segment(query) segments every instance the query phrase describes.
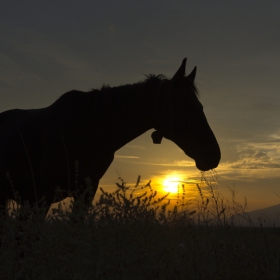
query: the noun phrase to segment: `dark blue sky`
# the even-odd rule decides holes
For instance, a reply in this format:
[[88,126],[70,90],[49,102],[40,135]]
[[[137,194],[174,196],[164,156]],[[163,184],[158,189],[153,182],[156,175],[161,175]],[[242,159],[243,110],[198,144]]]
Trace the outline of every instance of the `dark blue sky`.
[[[280,194],[280,70],[280,1],[101,1],[71,1],[0,1],[0,8],[0,112],[13,108],[36,108],[48,106],[64,93],[72,89],[87,90],[98,88],[103,84],[117,85],[136,82],[144,78],[143,74],[155,73],[172,77],[184,57],[188,57],[187,72],[197,65],[198,70],[196,79],[207,118],[217,137],[222,149],[222,163],[217,169],[222,191],[227,192],[227,186],[236,188],[241,198],[246,195],[251,209],[259,208],[279,203],[279,199],[273,192]],[[100,183],[110,189],[118,177],[116,170],[129,182],[136,180],[137,175],[141,174],[144,181],[152,179],[156,187],[170,175],[194,182],[199,173],[196,169],[192,160],[188,158],[172,143],[166,140],[159,146],[153,145],[150,138],[151,130],[115,153],[116,159]],[[190,197],[196,196],[191,184],[188,189]]]

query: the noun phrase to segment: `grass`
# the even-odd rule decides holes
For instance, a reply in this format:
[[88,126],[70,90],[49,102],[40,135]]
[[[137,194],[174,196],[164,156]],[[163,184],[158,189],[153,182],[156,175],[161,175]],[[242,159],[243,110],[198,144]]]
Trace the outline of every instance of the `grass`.
[[[199,201],[188,201],[184,190],[185,186],[181,184],[176,205],[171,207],[167,195],[160,198],[150,183],[140,187],[140,176],[134,186],[128,186],[121,178],[114,192],[109,193],[102,189],[101,197],[90,210],[85,224],[69,223],[71,208],[65,212],[58,208],[53,216],[42,224],[35,216],[33,221],[18,221],[11,217],[1,218],[0,279],[132,279],[280,279],[280,233],[278,228],[264,228],[259,225],[255,226],[245,214],[246,201],[242,206],[235,201],[235,194],[232,190],[232,201],[226,201],[220,193],[216,184],[217,179],[213,177],[207,179],[203,176],[200,184],[197,185],[199,197]],[[236,216],[246,220],[248,226],[238,226]],[[30,206],[25,205],[26,211],[30,211]],[[144,193],[136,195],[140,189]]]

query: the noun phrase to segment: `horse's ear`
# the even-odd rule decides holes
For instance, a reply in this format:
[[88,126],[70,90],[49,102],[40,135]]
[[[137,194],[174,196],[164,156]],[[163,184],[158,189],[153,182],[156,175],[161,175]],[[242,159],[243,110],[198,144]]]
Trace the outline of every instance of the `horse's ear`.
[[180,67],[175,74],[172,79],[176,79],[179,78],[184,77],[185,73],[186,64],[187,58],[184,58]]
[[195,66],[191,73],[186,77],[189,79],[193,84],[195,79],[197,67]]

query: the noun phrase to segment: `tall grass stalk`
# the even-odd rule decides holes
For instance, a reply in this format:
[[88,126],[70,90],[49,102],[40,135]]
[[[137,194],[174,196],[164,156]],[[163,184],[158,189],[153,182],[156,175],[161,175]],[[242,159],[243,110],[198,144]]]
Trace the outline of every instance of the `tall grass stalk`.
[[[53,215],[42,223],[35,217],[29,220],[16,220],[18,208],[13,209],[13,215],[0,219],[1,240],[0,255],[0,279],[166,279],[280,279],[280,241],[278,228],[266,228],[250,223],[248,227],[241,227],[235,224],[237,217],[247,218],[244,212],[246,205],[238,204],[235,200],[235,192],[232,190],[232,199],[228,201],[219,192],[217,181],[214,173],[202,174],[201,182],[197,185],[198,200],[188,200],[185,185],[180,186],[178,193],[178,203],[171,207],[167,194],[159,198],[157,191],[153,189],[151,182],[141,186],[140,175],[133,186],[129,186],[121,178],[116,185],[116,190],[110,193],[103,189],[100,198],[90,209],[85,223],[79,226],[70,222],[71,206],[63,212],[61,207],[55,210]],[[32,214],[32,207],[24,203],[20,209]]]

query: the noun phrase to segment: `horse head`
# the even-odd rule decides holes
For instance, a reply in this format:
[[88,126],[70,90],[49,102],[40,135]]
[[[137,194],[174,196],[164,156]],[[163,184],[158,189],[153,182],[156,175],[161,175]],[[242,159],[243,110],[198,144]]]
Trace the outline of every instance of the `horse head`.
[[195,160],[197,168],[202,171],[206,171],[214,168],[218,166],[221,156],[220,149],[216,139],[208,123],[203,111],[203,107],[198,99],[197,92],[194,81],[196,74],[196,66],[188,76],[185,76],[186,58],[183,61],[181,66],[171,80],[163,80],[159,86],[158,95],[155,113],[155,122],[154,127],[156,130],[152,135],[153,141],[158,144],[161,142],[162,136],[176,143],[185,153],[187,155]]

